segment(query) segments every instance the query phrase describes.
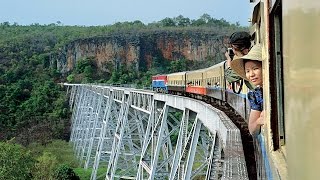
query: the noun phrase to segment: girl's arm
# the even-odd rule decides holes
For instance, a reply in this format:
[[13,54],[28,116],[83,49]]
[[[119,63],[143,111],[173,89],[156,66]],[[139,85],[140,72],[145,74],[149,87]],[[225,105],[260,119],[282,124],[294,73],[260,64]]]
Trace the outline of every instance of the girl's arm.
[[251,109],[250,113],[248,126],[250,134],[252,135],[256,135],[260,133],[260,128],[264,123],[263,112]]

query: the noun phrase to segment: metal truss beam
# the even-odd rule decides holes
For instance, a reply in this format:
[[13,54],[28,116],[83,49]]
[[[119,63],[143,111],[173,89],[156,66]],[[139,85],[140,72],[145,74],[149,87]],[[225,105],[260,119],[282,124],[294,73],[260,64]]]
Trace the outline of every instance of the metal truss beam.
[[[222,112],[207,104],[193,99],[139,90],[97,85],[65,84],[68,88],[69,104],[72,110],[70,143],[72,143],[75,154],[85,169],[92,168],[91,180],[100,178],[111,179],[135,179],[140,180],[167,179],[171,180],[178,179],[248,179],[241,140],[240,132],[227,116]],[[104,173],[98,176],[98,169],[103,169]]]

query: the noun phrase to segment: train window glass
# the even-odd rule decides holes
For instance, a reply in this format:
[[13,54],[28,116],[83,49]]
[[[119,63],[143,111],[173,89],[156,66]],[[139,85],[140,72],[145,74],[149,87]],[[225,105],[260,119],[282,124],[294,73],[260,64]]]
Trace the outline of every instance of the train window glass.
[[284,111],[283,76],[283,63],[282,40],[282,11],[281,2],[282,1],[278,0],[275,4],[271,12],[270,19],[270,35],[271,39],[270,58],[270,86],[272,90],[271,93],[271,127],[273,134],[273,138],[274,150],[278,149],[285,144],[285,132]]

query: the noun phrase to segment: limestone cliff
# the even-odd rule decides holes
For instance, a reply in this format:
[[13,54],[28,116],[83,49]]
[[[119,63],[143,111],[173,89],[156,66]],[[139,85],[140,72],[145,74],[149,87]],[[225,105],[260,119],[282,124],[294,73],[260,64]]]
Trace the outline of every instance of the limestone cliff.
[[110,66],[117,67],[121,64],[129,65],[130,64],[134,64],[137,70],[142,69],[148,69],[151,65],[153,57],[162,57],[169,60],[175,60],[183,58],[196,61],[203,60],[209,57],[216,59],[217,58],[222,60],[227,38],[226,36],[208,32],[182,31],[153,31],[134,33],[123,33],[113,34],[103,37],[95,37],[84,39],[79,39],[72,42],[67,45],[56,55],[52,56],[51,61],[51,65],[56,67],[60,72],[65,73],[72,71],[76,63],[80,59],[90,57],[96,61],[96,64],[99,70],[107,72]]

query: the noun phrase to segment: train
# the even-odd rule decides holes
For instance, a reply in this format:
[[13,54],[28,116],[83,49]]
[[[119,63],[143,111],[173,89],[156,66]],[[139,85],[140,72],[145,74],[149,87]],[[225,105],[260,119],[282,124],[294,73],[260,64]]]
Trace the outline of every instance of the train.
[[[249,90],[242,82],[228,83],[225,78],[224,74],[226,67],[225,62],[222,62],[207,68],[191,71],[179,72],[167,74],[156,75],[152,76],[152,90],[157,92],[173,94],[186,96],[190,97],[195,98],[209,102],[219,101],[226,102],[235,110],[245,119],[249,116],[250,110],[250,106],[248,101],[246,95]],[[241,89],[241,91],[237,90]]]
[[[318,120],[320,104],[320,96],[318,92],[320,76],[320,67],[318,51],[318,42],[320,42],[320,1],[314,0],[251,0],[242,3],[250,3],[252,8],[250,20],[250,33],[253,45],[260,44],[262,48],[263,68],[263,102],[265,123],[262,127],[259,138],[254,138],[257,179],[318,179],[319,173],[318,163],[320,162],[320,141],[316,139],[320,134],[320,121]],[[197,70],[152,76],[152,89],[157,92],[174,94],[210,101],[218,100],[231,106],[243,119],[247,124],[250,108],[246,95],[249,89],[242,83],[230,84],[224,79],[225,63],[222,62],[211,67]]]

